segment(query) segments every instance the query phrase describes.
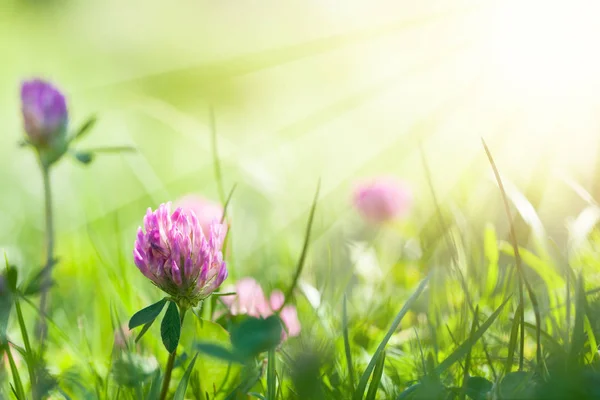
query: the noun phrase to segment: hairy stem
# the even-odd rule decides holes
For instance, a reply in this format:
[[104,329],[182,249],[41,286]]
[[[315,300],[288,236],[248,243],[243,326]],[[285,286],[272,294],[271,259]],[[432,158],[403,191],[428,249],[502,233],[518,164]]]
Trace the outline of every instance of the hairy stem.
[[[54,262],[54,226],[52,204],[52,198],[50,174],[50,167],[41,162],[40,163],[42,171],[44,192],[46,239],[45,237],[46,247],[46,260],[44,266],[42,282],[42,288],[40,302],[40,311],[41,315],[45,315],[47,311],[49,284],[51,277],[51,272]],[[45,319],[41,316],[38,326],[38,334],[40,342],[40,350],[43,351],[44,344],[47,334],[47,325]]]

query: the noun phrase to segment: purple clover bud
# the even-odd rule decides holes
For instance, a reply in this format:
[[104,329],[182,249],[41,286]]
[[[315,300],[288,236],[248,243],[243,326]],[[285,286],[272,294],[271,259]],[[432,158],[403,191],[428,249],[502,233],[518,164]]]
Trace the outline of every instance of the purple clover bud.
[[133,253],[135,263],[139,270],[157,286],[170,295],[183,307],[195,306],[198,302],[212,294],[229,275],[222,255],[223,237],[221,231],[226,228],[218,222],[213,222],[205,235],[193,210],[178,208],[171,214],[170,203],[161,204],[154,213],[149,208],[144,219],[144,228],[139,227]]
[[30,142],[39,149],[50,148],[54,148],[63,146],[66,138],[68,120],[68,116],[65,97],[58,89],[48,82],[38,79],[33,79],[22,83],[21,88],[21,95],[22,111],[25,131]]

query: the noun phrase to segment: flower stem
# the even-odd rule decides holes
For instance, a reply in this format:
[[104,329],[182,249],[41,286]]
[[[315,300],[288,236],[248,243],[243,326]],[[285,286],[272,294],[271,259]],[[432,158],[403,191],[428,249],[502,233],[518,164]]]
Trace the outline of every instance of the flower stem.
[[267,378],[267,400],[276,400],[276,357],[274,348],[268,351]]
[[47,333],[47,325],[44,316],[47,312],[49,281],[51,278],[51,272],[54,262],[54,228],[52,204],[52,198],[50,174],[50,166],[45,164],[40,157],[40,164],[42,172],[45,204],[46,250],[46,260],[43,272],[42,288],[40,302],[40,320],[38,326],[38,332],[40,343],[40,353],[42,353]]
[[[163,382],[159,399],[161,400],[165,400],[167,395],[173,367],[177,351],[176,348],[169,356],[166,366]],[[182,327],[184,318],[187,308],[181,308],[180,315],[180,323]]]

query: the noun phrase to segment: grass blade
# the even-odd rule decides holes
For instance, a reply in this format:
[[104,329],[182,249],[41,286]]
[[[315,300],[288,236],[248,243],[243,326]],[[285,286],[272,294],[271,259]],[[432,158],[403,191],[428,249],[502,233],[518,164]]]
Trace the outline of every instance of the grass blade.
[[472,347],[483,335],[489,328],[499,315],[502,310],[509,300],[510,297],[505,300],[483,324],[470,336],[468,340],[464,342],[452,353],[434,369],[438,375],[444,372],[457,361],[461,359],[470,351]]
[[147,400],[158,400],[160,393],[162,378],[160,369],[157,369],[153,379],[147,396]]
[[198,354],[197,352],[196,354],[188,366],[178,386],[174,395],[173,400],[184,400],[185,395],[192,371],[194,367]]
[[570,345],[567,364],[567,371],[572,371],[577,368],[581,364],[584,346],[585,346],[585,316],[586,300],[583,279],[580,274],[577,280],[576,296],[575,319]]
[[304,242],[300,257],[297,264],[296,268],[296,272],[291,285],[285,295],[285,299],[278,312],[282,310],[289,301],[292,296],[297,285],[302,272],[304,266],[309,244],[312,227],[314,219],[315,212],[320,190],[320,181],[319,179],[317,186],[314,197],[310,212],[306,230]]
[[[469,347],[466,355],[463,376],[463,382],[461,394],[461,399],[465,399],[466,396],[467,386],[470,376],[469,372],[470,368],[472,347]],[[469,337],[470,341],[474,337],[478,323],[477,324],[478,319],[479,307],[477,306],[474,313],[473,320]]]
[[36,384],[36,379],[35,372],[33,367],[34,357],[30,342],[21,307],[19,300],[15,297],[14,303],[18,321],[21,333],[25,348],[25,355],[26,353],[25,361],[27,365],[31,385],[32,389]]
[[216,124],[215,114],[214,109],[211,104],[209,107],[209,122],[211,134],[212,148],[213,159],[215,174],[215,180],[216,180],[219,197],[221,204],[224,204],[226,200],[223,181],[220,161],[218,153],[217,141]]
[[347,366],[350,385],[351,393],[354,393],[355,383],[355,377],[350,344],[349,339],[348,325],[347,308],[347,297],[345,293],[343,297],[342,312],[342,317],[343,333],[345,353]]
[[396,316],[391,326],[375,352],[359,381],[357,389],[353,397],[354,400],[360,400],[363,398],[369,378],[381,354],[384,350],[391,337],[398,327],[401,321],[420,295],[423,292],[429,281],[429,275],[426,278],[422,280],[417,289],[410,297]]
[[373,373],[373,377],[372,379],[367,393],[366,400],[375,400],[378,388],[381,381],[381,378],[384,371],[384,367],[386,356],[386,350],[382,351]]
[[26,398],[25,393],[21,379],[16,365],[14,359],[10,350],[10,345],[6,342],[4,347],[7,355],[14,383],[13,390],[18,400],[25,400]]
[[522,304],[519,304],[515,311],[514,316],[512,323],[510,338],[509,340],[508,353],[505,365],[504,374],[505,375],[511,372],[515,352],[517,343],[517,336],[519,331],[519,327],[521,323],[520,319],[518,318],[521,314]]
[[[533,306],[536,322],[536,357],[538,366],[546,366],[542,357],[541,342],[541,316],[537,299],[533,290],[524,273],[513,219],[508,202],[508,197],[498,170],[491,153],[484,140],[482,139],[483,146],[493,171],[501,193],[507,218],[509,222],[511,243],[514,251],[516,265],[519,276],[519,301],[523,306],[523,283],[525,286]],[[524,305],[521,311],[521,322],[522,328],[521,332],[520,369],[522,369],[523,362],[524,342]]]
[[223,206],[223,212],[222,217],[220,222],[221,224],[225,223],[225,220],[230,203],[233,195],[238,184],[234,184],[231,189],[227,197]]

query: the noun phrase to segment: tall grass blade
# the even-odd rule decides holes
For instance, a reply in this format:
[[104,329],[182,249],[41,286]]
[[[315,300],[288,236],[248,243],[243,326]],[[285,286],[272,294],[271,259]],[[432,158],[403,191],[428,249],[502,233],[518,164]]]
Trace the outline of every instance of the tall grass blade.
[[517,338],[521,322],[519,318],[521,314],[522,304],[519,304],[516,309],[513,318],[508,348],[508,352],[504,370],[505,375],[511,372],[514,359],[514,355],[516,350],[517,344]]
[[384,350],[388,342],[398,327],[403,318],[426,287],[429,281],[430,277],[428,276],[422,280],[417,289],[410,297],[396,316],[384,338],[380,343],[359,381],[356,392],[354,393],[353,400],[362,400],[364,395],[369,378],[381,354]]
[[186,369],[186,370],[178,386],[174,395],[173,400],[184,400],[187,388],[190,378],[192,372],[198,355],[197,352]]
[[209,120],[211,135],[212,145],[212,149],[213,161],[215,173],[215,180],[216,180],[219,197],[221,204],[224,204],[226,200],[222,175],[220,159],[219,158],[217,142],[216,122],[214,108],[211,104],[209,107]]
[[541,367],[545,365],[542,355],[541,344],[541,317],[538,300],[524,272],[514,225],[512,214],[509,207],[508,196],[505,189],[500,175],[492,155],[483,138],[482,143],[491,166],[502,196],[504,206],[510,228],[510,237],[514,252],[516,265],[519,276],[519,301],[523,306],[521,310],[521,322],[522,326],[521,337],[520,369],[522,369],[524,355],[524,300],[523,285],[525,286],[533,306],[536,322],[536,354],[537,364]]
[[443,361],[435,368],[436,374],[440,375],[456,362],[466,356],[473,346],[483,335],[497,318],[506,304],[510,299],[510,297],[505,300],[483,324],[464,342],[456,349]]
[[34,357],[27,330],[21,307],[19,300],[15,297],[14,303],[18,321],[21,333],[25,348],[25,361],[27,365],[31,387],[34,388],[36,384],[36,378],[34,366]]
[[[469,372],[471,364],[471,359],[472,347],[470,347],[467,352],[465,360],[463,375],[463,381],[461,395],[461,399],[465,399],[466,396],[467,386],[469,380],[470,374]],[[474,313],[473,320],[469,337],[469,341],[474,337],[478,323],[477,324],[478,319],[479,307],[477,306]]]
[[14,393],[18,400],[25,400],[26,398],[25,393],[18,369],[15,363],[14,359],[10,350],[10,345],[5,341],[5,350],[9,363],[11,372],[13,379],[14,387],[13,385]]
[[342,310],[342,322],[343,330],[344,346],[347,366],[350,386],[352,394],[354,392],[355,384],[355,377],[350,344],[349,337],[348,325],[347,308],[347,297],[345,293],[343,297]]
[[366,396],[366,400],[376,400],[377,391],[379,387],[384,370],[385,361],[386,357],[386,353],[384,349],[381,353],[378,361],[373,372],[373,376]]
[[309,245],[313,222],[320,191],[320,181],[319,179],[312,204],[309,215],[303,246],[300,257],[297,264],[295,274],[292,283],[289,288],[285,295],[285,299],[282,305],[278,311],[281,311],[289,301],[293,294],[297,285],[303,270],[308,249]]
[[579,274],[577,281],[575,312],[575,320],[571,337],[570,345],[567,363],[567,371],[572,371],[580,366],[582,361],[583,351],[585,344],[585,325],[586,301],[583,277]]

